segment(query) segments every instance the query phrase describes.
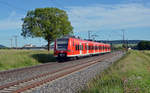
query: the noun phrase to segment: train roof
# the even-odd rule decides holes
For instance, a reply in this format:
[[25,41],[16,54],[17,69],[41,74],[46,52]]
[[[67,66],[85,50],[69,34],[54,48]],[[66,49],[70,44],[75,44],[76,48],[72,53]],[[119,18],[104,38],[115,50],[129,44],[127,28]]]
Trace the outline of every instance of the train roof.
[[89,42],[90,43],[94,43],[92,42],[102,44],[110,46],[110,44],[102,43],[93,41],[83,40],[79,38],[77,38],[73,36],[71,37],[67,37],[57,38],[60,39],[70,39],[68,38],[76,39],[82,41]]

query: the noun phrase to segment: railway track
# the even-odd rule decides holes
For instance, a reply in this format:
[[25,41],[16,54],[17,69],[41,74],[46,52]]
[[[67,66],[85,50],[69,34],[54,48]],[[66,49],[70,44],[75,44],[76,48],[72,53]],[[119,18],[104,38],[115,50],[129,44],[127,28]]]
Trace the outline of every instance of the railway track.
[[80,64],[81,63],[86,62],[86,60],[91,60],[91,61],[95,58],[97,57],[89,57],[87,58],[86,58],[78,60],[68,61],[63,63],[51,62],[53,63],[48,63],[41,65],[30,67],[29,67],[18,69],[6,71],[1,71],[0,74],[0,86],[5,84],[7,83],[11,83],[12,81],[16,81],[21,80],[35,76],[40,75],[38,74],[48,73],[50,71],[54,71],[55,69],[64,67],[68,65]]
[[[81,60],[84,62],[80,62],[77,64],[72,64],[62,67],[58,69],[52,70],[54,71],[49,71],[45,73],[39,74],[38,75],[23,79],[23,80],[16,81],[2,85],[0,87],[0,93],[18,93],[23,92],[32,88],[34,88],[41,85],[54,80],[69,74],[75,72],[79,70],[87,67],[97,63],[98,62],[102,61],[107,58],[110,57],[115,56],[120,52],[116,52],[114,53],[106,54],[99,57],[98,56],[93,58],[91,56],[91,59],[85,61]],[[51,67],[56,65],[60,63],[55,63],[57,64],[49,64]],[[7,74],[5,73],[0,73],[1,74]],[[30,70],[33,68],[29,68]],[[40,65],[43,66],[44,68],[44,65]],[[40,67],[39,65],[37,68]],[[28,70],[27,67],[26,70]],[[23,68],[22,71],[24,71]],[[12,72],[15,73],[15,72],[16,71]],[[35,68],[37,67],[32,67]]]

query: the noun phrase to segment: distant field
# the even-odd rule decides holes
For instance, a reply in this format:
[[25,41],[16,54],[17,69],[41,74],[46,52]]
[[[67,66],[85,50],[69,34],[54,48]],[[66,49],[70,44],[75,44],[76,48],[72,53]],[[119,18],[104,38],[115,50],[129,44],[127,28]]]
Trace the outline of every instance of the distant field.
[[150,93],[150,51],[129,51],[126,56],[121,59],[114,64],[112,66],[99,76],[98,76],[94,79],[90,81],[87,85],[88,86],[87,89],[84,90],[80,93]]
[[6,70],[15,68],[19,68],[23,67],[36,65],[39,64],[48,62],[52,62],[55,61],[55,57],[54,59],[52,50],[51,52],[49,52],[45,50],[0,50],[0,70]]
[[[121,48],[122,46],[122,44],[113,44],[114,48]],[[133,47],[137,45],[138,44],[128,44],[128,46]]]

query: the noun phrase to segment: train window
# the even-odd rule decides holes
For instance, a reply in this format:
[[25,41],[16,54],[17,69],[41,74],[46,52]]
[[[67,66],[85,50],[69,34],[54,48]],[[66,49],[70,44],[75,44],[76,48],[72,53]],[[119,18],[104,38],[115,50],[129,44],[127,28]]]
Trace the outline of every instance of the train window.
[[61,39],[57,39],[56,43],[57,45],[57,50],[67,50],[68,46],[68,39],[62,38]]
[[80,44],[79,46],[79,50],[82,50],[82,48]]
[[88,45],[85,46],[86,50],[88,50]]
[[76,45],[77,52],[80,48],[79,47],[79,45]]
[[86,49],[88,50],[88,45],[86,45]]
[[79,47],[79,50],[81,50],[81,44]]
[[89,49],[88,48],[88,45],[86,43],[85,45],[85,50]]
[[83,50],[83,45],[80,45],[80,50]]
[[74,45],[74,40],[73,42],[73,47]]
[[75,45],[75,49],[78,50],[77,47],[77,45]]
[[80,46],[78,44],[78,50],[80,50]]
[[82,50],[84,50],[84,45],[82,45]]

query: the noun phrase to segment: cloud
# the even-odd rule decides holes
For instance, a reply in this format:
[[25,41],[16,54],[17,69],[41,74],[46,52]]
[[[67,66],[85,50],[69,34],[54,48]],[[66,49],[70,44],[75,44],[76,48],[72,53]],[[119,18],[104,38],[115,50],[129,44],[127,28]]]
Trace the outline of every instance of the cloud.
[[8,17],[4,19],[1,19],[0,22],[0,31],[5,30],[9,30],[20,29],[21,27],[22,22],[21,19],[23,16],[18,14],[17,15],[15,11],[12,11]]
[[72,24],[75,29],[75,31],[82,31],[93,30],[97,31],[101,29],[109,30],[116,29],[127,29],[131,28],[146,27],[150,27],[150,7],[147,7],[142,4],[134,3],[135,4],[131,3],[133,4],[125,4],[107,5],[103,4],[88,6],[83,6],[85,7],[80,6],[68,7],[70,10],[69,12],[68,10],[69,17]]

